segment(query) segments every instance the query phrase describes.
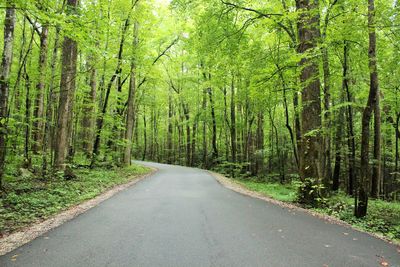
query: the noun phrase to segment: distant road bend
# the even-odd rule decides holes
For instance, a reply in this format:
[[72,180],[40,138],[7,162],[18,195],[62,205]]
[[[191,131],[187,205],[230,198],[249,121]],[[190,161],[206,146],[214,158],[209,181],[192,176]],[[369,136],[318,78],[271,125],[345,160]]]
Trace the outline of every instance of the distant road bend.
[[173,267],[188,266],[274,266],[359,267],[382,266],[382,262],[388,262],[389,266],[400,267],[400,255],[395,246],[365,234],[340,226],[328,223],[299,211],[295,212],[263,201],[238,194],[223,187],[206,171],[190,168],[151,163],[142,163],[160,169],[157,173],[106,201],[85,213],[12,252],[0,258],[0,266],[67,266],[132,266],[169,266]]

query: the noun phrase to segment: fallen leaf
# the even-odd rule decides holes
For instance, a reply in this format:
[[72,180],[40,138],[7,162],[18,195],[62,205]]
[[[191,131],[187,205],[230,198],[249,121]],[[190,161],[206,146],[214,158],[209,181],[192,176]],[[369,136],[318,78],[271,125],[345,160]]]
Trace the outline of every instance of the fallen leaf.
[[325,244],[324,247],[329,248],[332,246],[328,244]]
[[323,267],[330,267],[326,264],[323,264]]
[[357,241],[358,239],[357,238],[353,238],[353,241]]
[[347,236],[348,235],[350,234],[345,232],[343,234]]
[[278,232],[282,232],[283,230],[282,229],[278,229]]
[[16,258],[20,255],[16,254],[11,257],[11,261],[16,261]]

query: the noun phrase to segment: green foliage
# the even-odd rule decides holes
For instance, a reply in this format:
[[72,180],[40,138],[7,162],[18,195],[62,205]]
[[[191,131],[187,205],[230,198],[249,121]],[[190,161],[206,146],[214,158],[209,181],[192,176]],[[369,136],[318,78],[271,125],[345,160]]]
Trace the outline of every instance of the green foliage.
[[241,179],[237,181],[249,189],[253,191],[259,192],[277,200],[287,202],[294,202],[297,197],[298,187],[294,184],[289,184],[271,183],[261,182],[250,179]]
[[349,223],[359,229],[380,234],[390,239],[395,239],[400,241],[400,202],[389,202],[381,200],[369,200],[369,212],[365,218],[356,218],[354,215],[354,199],[340,193],[327,199],[326,206],[316,210],[318,211],[338,218]]

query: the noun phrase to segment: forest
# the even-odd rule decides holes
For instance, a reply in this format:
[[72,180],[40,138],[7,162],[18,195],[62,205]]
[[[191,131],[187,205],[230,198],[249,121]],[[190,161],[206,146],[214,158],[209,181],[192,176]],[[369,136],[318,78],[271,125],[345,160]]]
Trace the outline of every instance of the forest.
[[0,198],[7,207],[14,205],[10,199],[30,190],[31,184],[21,188],[22,179],[46,181],[58,180],[73,181],[80,171],[120,168],[131,165],[133,159],[196,167],[217,171],[235,179],[295,186],[296,202],[309,207],[321,207],[333,195],[342,194],[351,199],[352,216],[362,218],[369,214],[369,202],[377,200],[397,204],[400,199],[400,3],[396,0],[169,0],[1,0],[1,7],[0,128]]

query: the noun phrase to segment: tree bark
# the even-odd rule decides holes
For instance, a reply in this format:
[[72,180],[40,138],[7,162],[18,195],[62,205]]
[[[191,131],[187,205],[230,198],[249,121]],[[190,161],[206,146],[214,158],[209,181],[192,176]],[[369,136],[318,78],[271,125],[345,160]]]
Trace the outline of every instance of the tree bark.
[[379,88],[378,86],[376,96],[376,102],[374,108],[374,139],[373,158],[374,160],[373,165],[373,169],[371,179],[371,197],[375,198],[379,198],[380,189],[381,177],[382,179],[381,172],[382,168],[381,159],[381,122],[380,99]]
[[135,109],[135,105],[136,87],[137,89],[136,82],[136,60],[135,55],[136,57],[135,51],[137,48],[139,40],[138,39],[138,35],[139,25],[137,21],[134,22],[133,37],[133,48],[134,54],[131,61],[130,79],[128,97],[127,111],[126,120],[126,128],[125,135],[126,143],[124,151],[123,163],[126,165],[131,165],[131,156],[133,131],[135,114],[134,115]]
[[40,41],[39,64],[39,80],[36,87],[36,96],[34,109],[33,134],[33,145],[32,149],[33,153],[37,154],[41,149],[43,139],[44,121],[44,102],[45,92],[46,70],[47,66],[48,46],[48,29],[47,25],[42,27],[40,37]]
[[208,88],[208,91],[211,109],[212,125],[212,164],[215,164],[215,162],[218,158],[217,138],[217,130],[216,119],[214,101],[213,96],[213,92],[212,88]]
[[321,108],[320,89],[319,70],[318,61],[315,56],[305,55],[308,53],[313,53],[318,44],[319,32],[319,20],[318,1],[304,0],[297,0],[296,3],[297,10],[301,12],[298,23],[298,34],[299,40],[298,53],[304,56],[300,62],[301,73],[300,78],[302,86],[301,134],[302,140],[302,147],[300,155],[301,159],[300,176],[304,185],[301,187],[300,194],[301,202],[306,204],[315,205],[317,199],[321,193],[319,189],[315,190],[314,186],[318,186],[322,177],[321,170],[322,155],[321,138]]
[[85,93],[83,108],[83,117],[82,121],[83,133],[83,148],[87,156],[90,157],[91,153],[93,149],[93,142],[92,142],[94,135],[95,122],[97,90],[97,70],[95,66],[94,56],[91,56],[88,60],[89,80],[89,84],[90,90]]
[[374,0],[368,0],[368,17],[369,39],[369,49],[368,53],[370,76],[370,85],[368,101],[362,115],[362,125],[361,148],[360,178],[358,186],[358,203],[355,203],[355,216],[359,218],[366,216],[367,212],[370,186],[369,163],[369,146],[370,122],[372,114],[377,104],[377,99],[379,96],[379,87],[377,67],[376,48],[375,11]]
[[168,164],[172,164],[173,162],[173,143],[172,139],[173,135],[173,112],[172,99],[171,90],[170,88],[168,99],[168,123],[167,142],[167,162]]
[[230,120],[231,120],[230,124],[231,144],[231,152],[232,162],[236,164],[237,159],[236,158],[237,151],[236,138],[236,113],[235,94],[234,77],[232,74],[231,93],[230,113]]
[[[66,151],[68,147],[70,132],[72,129],[70,121],[73,111],[77,65],[77,48],[78,46],[76,41],[69,37],[65,37],[63,42],[62,65],[62,69],[60,87],[60,94],[58,112],[55,147],[54,166],[57,169],[64,169],[64,165],[66,157]],[[67,2],[69,13],[74,13],[78,4],[78,0],[68,0]]]
[[14,32],[15,24],[15,20],[16,16],[14,7],[11,0],[7,0],[6,3],[7,6],[4,24],[4,43],[1,66],[0,75],[0,190],[3,185],[3,178],[4,174],[5,166],[7,143],[7,132],[8,110],[9,81],[13,55]]

